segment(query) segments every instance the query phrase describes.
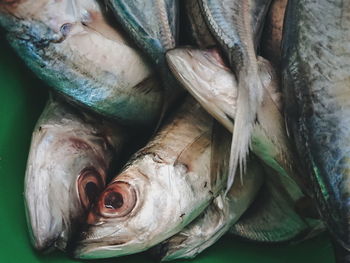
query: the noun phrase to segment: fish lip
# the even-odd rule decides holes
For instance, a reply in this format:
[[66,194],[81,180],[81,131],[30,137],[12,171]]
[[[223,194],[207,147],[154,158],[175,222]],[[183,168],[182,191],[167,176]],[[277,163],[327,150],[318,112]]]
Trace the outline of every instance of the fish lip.
[[[122,252],[119,256],[116,252],[118,249],[129,242],[121,242],[101,240],[101,238],[98,240],[85,240],[83,241],[81,240],[76,243],[73,249],[71,254],[74,258],[87,259],[102,258],[97,255],[96,256],[96,252],[105,252],[109,251],[113,254],[108,256],[103,256],[104,258],[111,257],[116,257],[125,255]],[[112,250],[108,248],[113,248]],[[100,245],[103,244],[103,246]]]

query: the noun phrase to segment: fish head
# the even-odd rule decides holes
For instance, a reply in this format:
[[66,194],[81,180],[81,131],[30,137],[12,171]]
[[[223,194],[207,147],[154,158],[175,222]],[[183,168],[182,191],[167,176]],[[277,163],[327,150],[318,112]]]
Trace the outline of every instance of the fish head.
[[[56,40],[57,41],[66,36],[76,26],[83,24],[89,24],[94,19],[95,13],[99,10],[99,6],[96,2],[91,0],[85,1],[75,1],[65,0],[61,1],[39,0],[2,0],[0,3],[0,24],[4,29],[15,37],[25,39],[26,35],[35,34],[35,32],[31,32],[30,28],[40,28],[45,31],[40,33],[50,32],[51,34],[52,41]],[[40,36],[33,35],[31,36],[40,38]]]
[[189,48],[178,48],[167,52],[166,57],[170,68],[176,77],[187,91],[193,95],[200,104],[213,116],[218,120],[227,128],[231,131],[233,128],[233,119],[235,118],[237,97],[237,82],[235,76],[232,72],[226,65],[218,49],[211,49],[205,50]]
[[[189,186],[175,178],[169,182],[169,177],[164,175],[164,173],[181,173],[185,176],[185,168],[181,165],[175,167],[164,164],[159,158],[156,163],[150,160],[158,157],[148,155],[143,158],[143,165],[129,167],[116,177],[116,179],[102,192],[96,205],[89,214],[86,231],[83,231],[75,250],[75,257],[82,258],[101,258],[114,257],[131,254],[143,251],[153,246],[174,234],[181,229],[180,226],[184,220],[182,210],[186,203],[186,198],[194,198],[189,195],[185,196],[185,192],[189,193]],[[182,188],[184,191],[178,190]]]
[[57,53],[54,53],[52,47],[58,45],[70,36],[83,32],[83,20],[89,19],[87,9],[80,8],[79,11],[73,6],[74,1],[56,1],[42,0],[38,1],[32,0],[23,0],[19,1],[4,1],[0,2],[0,25],[5,31],[6,36],[10,44],[31,68],[35,72],[43,74],[47,77],[53,73],[49,69],[50,57],[57,57]]
[[65,250],[70,240],[84,219],[90,206],[98,195],[105,187],[107,174],[114,156],[115,150],[105,137],[89,133],[82,127],[65,130],[59,125],[48,124],[39,126],[34,133],[26,172],[25,187],[25,199],[27,219],[30,227],[32,245],[38,250],[44,251],[55,247]]

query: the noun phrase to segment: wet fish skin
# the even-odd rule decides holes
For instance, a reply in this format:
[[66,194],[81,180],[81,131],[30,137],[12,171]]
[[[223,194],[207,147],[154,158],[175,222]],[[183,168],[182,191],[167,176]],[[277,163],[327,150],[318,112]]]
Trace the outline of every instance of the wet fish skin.
[[289,131],[295,142],[301,163],[305,169],[305,178],[310,181],[313,187],[314,199],[330,233],[345,250],[350,251],[350,183],[350,174],[348,169],[350,132],[349,127],[349,85],[350,49],[349,45],[350,11],[349,6],[343,1],[337,0],[331,1],[323,0],[315,2],[311,1],[298,0],[288,2],[285,21],[282,50],[282,73],[283,89],[286,100],[286,117]]
[[[149,144],[138,152],[124,169],[109,185],[99,198],[98,204],[89,215],[88,228],[81,236],[75,251],[75,256],[81,258],[100,258],[115,257],[144,251],[177,233],[198,216],[220,192],[225,186],[228,164],[229,145],[225,142],[229,137],[229,133],[224,129],[218,127],[220,132],[212,134],[213,119],[190,97],[177,113]],[[111,205],[111,199],[118,201]],[[212,145],[211,135],[215,138]],[[215,162],[211,166],[211,157]],[[122,205],[118,208],[117,202]]]
[[281,52],[282,34],[285,11],[287,6],[288,0],[273,0],[271,4],[270,9],[267,15],[265,25],[261,39],[261,55],[270,61],[274,65],[279,68],[281,57]]
[[[167,57],[169,65],[174,74],[185,89],[189,91],[197,100],[210,114],[230,131],[233,129],[235,113],[237,105],[237,82],[234,76],[230,70],[225,64],[220,55],[215,49],[203,50],[187,48],[178,48],[168,52]],[[279,90],[278,79],[270,63],[260,57],[259,62],[260,73],[266,93],[260,110],[258,116],[258,122],[254,128],[252,138],[252,151],[262,160],[268,165],[277,171],[280,175],[292,177],[296,181],[300,181],[300,171],[296,162],[296,158],[295,153],[291,150],[289,138],[286,133],[282,106],[281,93]]]
[[138,46],[151,61],[160,75],[162,86],[164,92],[163,97],[163,106],[161,114],[162,119],[165,113],[172,104],[183,92],[176,80],[172,75],[167,66],[165,59],[165,53],[176,46],[178,41],[178,27],[179,5],[177,0],[160,0],[150,1],[136,0],[132,1],[118,0],[107,0],[108,5],[115,15],[120,24],[121,24]]
[[160,115],[163,98],[162,89],[153,76],[154,72],[150,66],[120,32],[115,26],[110,24],[108,14],[104,13],[96,0],[67,0],[61,1],[35,0],[22,0],[24,1],[0,2],[0,26],[5,29],[6,38],[18,54],[35,73],[57,92],[66,96],[69,100],[105,116],[115,119],[126,125],[149,126],[156,123]]
[[321,220],[317,219],[309,218],[304,217],[297,213],[296,208],[297,202],[305,197],[301,190],[294,181],[288,178],[279,176],[269,169],[267,169],[265,184],[262,187],[254,202],[238,221],[230,230],[231,233],[251,241],[272,243],[298,241],[313,237],[318,234],[324,232],[324,226]]
[[216,242],[220,237],[226,233],[229,229],[240,217],[246,210],[253,201],[261,186],[264,178],[262,168],[257,160],[253,158],[249,162],[246,173],[243,176],[243,183],[239,180],[235,181],[232,187],[225,197],[224,192],[213,200],[213,201],[203,213],[190,224],[177,234],[153,248],[151,252],[162,261],[169,261],[177,259],[193,258]]
[[232,145],[230,159],[230,172],[227,190],[232,184],[234,179],[235,171],[239,166],[241,170],[244,170],[246,157],[249,151],[252,131],[254,127],[256,116],[264,96],[264,89],[259,75],[259,71],[256,53],[256,46],[257,28],[261,28],[264,19],[255,24],[255,19],[258,13],[266,13],[271,0],[237,0],[233,1],[203,0],[199,0],[199,2],[207,22],[209,28],[219,43],[229,61],[230,66],[234,71],[238,84],[238,89],[237,109],[235,115],[235,129],[233,130]]
[[125,130],[117,125],[99,120],[74,108],[61,100],[50,99],[37,123],[33,133],[25,177],[25,204],[28,224],[30,231],[32,244],[38,250],[42,251],[49,250],[55,247],[64,250],[86,215],[91,204],[97,196],[104,188],[109,170],[115,163],[127,138]]
[[171,0],[165,0],[145,1],[137,0],[133,1],[115,0],[108,0],[107,2],[122,25],[135,41],[139,48],[144,51],[154,64],[164,66],[164,60],[163,58],[166,51],[175,47],[178,36],[177,32],[178,28],[178,5],[177,1]]

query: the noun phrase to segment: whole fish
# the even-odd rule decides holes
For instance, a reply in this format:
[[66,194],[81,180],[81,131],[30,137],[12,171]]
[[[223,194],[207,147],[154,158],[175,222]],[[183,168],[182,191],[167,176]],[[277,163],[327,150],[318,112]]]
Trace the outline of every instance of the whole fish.
[[256,116],[262,103],[264,95],[264,88],[260,77],[256,51],[259,35],[263,26],[264,18],[270,4],[270,0],[198,0],[210,30],[222,48],[237,79],[237,108],[235,112],[235,129],[233,129],[230,160],[230,173],[228,183],[228,189],[233,182],[236,168],[240,166],[241,171],[245,169],[245,160],[250,148],[252,130],[253,132]]
[[246,210],[253,201],[261,186],[264,178],[262,168],[256,160],[252,159],[248,163],[246,172],[243,176],[243,184],[239,179],[235,181],[227,195],[225,196],[224,192],[213,200],[212,204],[200,216],[187,226],[180,232],[151,250],[152,254],[162,261],[168,261],[178,259],[193,258],[207,248],[213,244],[223,235],[224,235]]
[[166,51],[175,48],[178,42],[179,5],[177,0],[156,0],[152,1],[136,0],[131,1],[127,0],[106,0],[108,5],[114,13],[117,19],[134,41],[139,48],[144,52],[155,66],[159,73],[162,81],[162,86],[164,90],[164,98],[161,119],[174,101],[183,91],[180,87],[168,68],[165,58]]
[[49,100],[34,130],[27,165],[25,177],[25,200],[27,219],[30,230],[32,243],[36,249],[41,251],[56,247],[64,250],[80,224],[83,222],[88,210],[100,192],[104,189],[106,182],[106,177],[115,163],[127,138],[125,130],[117,125],[101,120],[82,112],[59,100]]
[[261,39],[261,45],[260,51],[262,56],[269,60],[274,65],[278,67],[280,65],[281,55],[281,50],[282,34],[285,11],[287,6],[288,0],[273,0],[271,4],[270,9],[267,15],[265,25]]
[[[179,81],[197,100],[209,113],[230,131],[234,129],[234,121],[237,103],[237,82],[230,69],[226,67],[218,52],[214,49],[206,50],[202,50],[187,48],[179,48],[168,52],[167,57],[170,67]],[[299,170],[285,130],[284,118],[282,112],[282,103],[276,75],[271,65],[265,59],[259,58],[259,69],[264,88],[266,90],[262,106],[258,114],[257,122],[254,127],[252,138],[252,149],[254,153],[268,165],[274,169],[281,175],[288,176],[299,181]]]
[[305,176],[312,182],[316,204],[330,232],[338,244],[350,255],[350,174],[349,163],[350,155],[348,147],[350,147],[350,88],[349,84],[350,74],[350,10],[350,6],[346,1],[336,0],[321,0],[316,2],[304,0],[290,1],[287,8],[284,28],[282,58],[282,77],[286,106],[286,117],[289,129],[298,151],[301,163],[305,168]]
[[147,146],[136,153],[124,170],[116,177],[112,181],[101,195],[96,205],[88,216],[88,228],[81,236],[75,251],[75,256],[81,258],[100,258],[115,257],[140,252],[152,247],[177,233],[202,213],[209,204],[223,189],[227,180],[229,149],[227,142],[230,138],[226,130],[217,125],[213,131],[213,119],[190,97],[177,113]]
[[105,116],[113,118],[126,125],[154,125],[158,120],[162,108],[163,94],[160,86],[154,76],[154,72],[132,45],[112,23],[110,17],[101,8],[97,0],[64,0],[60,1],[38,0],[26,0],[24,1],[0,1],[0,26],[4,28],[6,36],[9,42],[19,55],[34,72],[58,92],[64,95],[70,100]]
[[[265,183],[260,192],[253,203],[238,221],[237,223],[233,225],[230,231],[231,233],[252,241],[276,243],[274,242],[298,241],[313,237],[318,234],[324,231],[324,226],[321,220],[320,220],[312,214],[312,217],[307,217],[297,212],[298,202],[306,203],[306,198],[294,181],[285,177],[281,177],[277,175],[271,170],[267,170]],[[307,207],[309,211],[313,207]],[[299,211],[303,212],[300,208]]]

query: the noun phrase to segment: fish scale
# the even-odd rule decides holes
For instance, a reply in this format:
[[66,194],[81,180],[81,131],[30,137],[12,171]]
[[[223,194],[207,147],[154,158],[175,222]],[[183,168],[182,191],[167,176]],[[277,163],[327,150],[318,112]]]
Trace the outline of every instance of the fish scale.
[[349,15],[350,11],[346,1],[334,0],[309,1],[303,0],[297,0],[288,2],[287,15],[285,21],[282,52],[283,58],[282,76],[284,93],[286,98],[286,117],[289,129],[296,143],[300,160],[306,171],[306,179],[312,182],[315,200],[325,222],[337,243],[350,251],[350,205],[349,198],[350,194],[348,162],[350,141],[350,132],[348,128],[350,109],[349,99],[350,95],[350,76],[349,71],[350,61],[349,30],[350,20]]

